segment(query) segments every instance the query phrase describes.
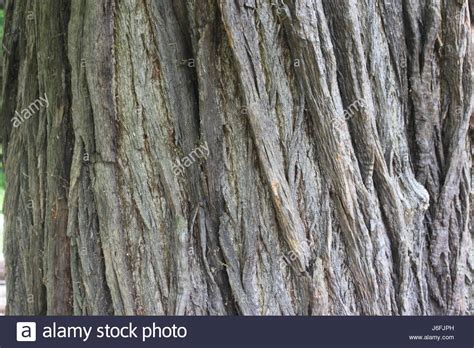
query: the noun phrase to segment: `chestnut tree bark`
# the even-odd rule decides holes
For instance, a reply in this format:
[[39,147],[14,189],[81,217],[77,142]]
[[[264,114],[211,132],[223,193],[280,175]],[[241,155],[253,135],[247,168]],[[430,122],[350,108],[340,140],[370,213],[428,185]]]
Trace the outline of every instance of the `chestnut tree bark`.
[[[7,0],[3,59],[3,106],[0,119],[7,181],[5,208],[8,314],[221,315],[427,315],[472,313],[473,233],[469,228],[470,160],[468,130],[472,104],[469,2],[460,0]],[[28,114],[25,110],[45,95],[49,101]]]

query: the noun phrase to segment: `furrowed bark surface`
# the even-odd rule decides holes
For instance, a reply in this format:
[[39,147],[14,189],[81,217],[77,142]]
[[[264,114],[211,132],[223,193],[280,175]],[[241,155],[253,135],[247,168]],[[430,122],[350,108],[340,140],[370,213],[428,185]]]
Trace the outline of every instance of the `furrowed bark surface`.
[[[187,0],[116,0],[6,1],[2,126],[7,181],[5,251],[7,264],[8,314],[269,315],[399,315],[472,314],[473,236],[469,227],[470,165],[469,117],[473,108],[469,1],[437,0],[281,0]],[[49,103],[15,128],[13,117],[46,93]]]

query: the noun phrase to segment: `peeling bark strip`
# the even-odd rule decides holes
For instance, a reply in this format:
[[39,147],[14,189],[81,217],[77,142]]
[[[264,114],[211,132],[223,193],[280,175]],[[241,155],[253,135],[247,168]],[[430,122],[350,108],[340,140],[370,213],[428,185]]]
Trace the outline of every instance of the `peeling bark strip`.
[[[470,160],[468,130],[473,105],[469,1],[387,0],[301,0],[297,1],[243,0],[138,1],[132,0],[8,1],[6,6],[3,106],[0,120],[7,175],[5,245],[9,314],[35,314],[322,315],[473,314],[473,233],[469,228]],[[41,96],[47,96],[48,107],[39,108],[28,121],[14,128],[15,111],[26,109]]]

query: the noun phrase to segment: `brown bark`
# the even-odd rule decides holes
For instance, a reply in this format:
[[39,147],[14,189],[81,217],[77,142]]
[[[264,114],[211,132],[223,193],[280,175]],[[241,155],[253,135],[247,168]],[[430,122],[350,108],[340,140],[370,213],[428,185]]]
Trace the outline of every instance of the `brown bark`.
[[[5,242],[9,314],[243,314],[247,315],[468,314],[472,307],[472,232],[469,228],[470,160],[468,130],[472,104],[469,1],[389,0],[348,1],[192,0],[188,1],[76,0],[7,1],[6,12],[2,125],[7,180]],[[15,128],[14,116],[46,93],[49,103]]]

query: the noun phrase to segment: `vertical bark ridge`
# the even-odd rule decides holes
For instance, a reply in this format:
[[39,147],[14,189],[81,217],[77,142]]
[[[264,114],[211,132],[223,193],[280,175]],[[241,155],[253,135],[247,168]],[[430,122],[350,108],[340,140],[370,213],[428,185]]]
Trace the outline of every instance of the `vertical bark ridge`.
[[[357,201],[355,188],[360,187],[360,179],[348,165],[353,154],[339,132],[332,134],[330,125],[343,114],[340,93],[337,85],[336,72],[336,61],[326,18],[323,11],[322,3],[318,2],[311,7],[305,7],[301,4],[286,3],[286,24],[287,34],[295,56],[302,59],[303,64],[297,75],[300,80],[314,125],[314,131],[317,137],[326,141],[315,140],[325,177],[332,182],[333,196],[341,225],[342,231],[351,250],[347,250],[354,282],[359,296],[369,303],[378,303],[378,288],[373,267],[371,263],[373,249],[366,226],[361,223],[363,219],[361,210]],[[369,307],[363,305],[362,311],[366,313],[380,313],[377,305]],[[318,80],[310,80],[309,76],[319,76]],[[335,173],[348,173],[344,176],[339,176]],[[331,100],[330,104],[323,102]],[[300,18],[307,19],[300,22]],[[313,23],[318,23],[316,28]]]
[[[269,107],[269,99],[265,89],[265,84],[260,60],[259,49],[254,25],[249,17],[248,10],[243,7],[239,9],[229,1],[222,6],[223,19],[236,59],[244,96],[248,111],[248,118],[254,138],[260,162],[271,193],[277,215],[283,234],[282,238],[286,241],[289,250],[294,252],[298,255],[295,267],[298,272],[304,273],[308,267],[309,251],[303,225],[285,177],[285,171],[282,165],[283,161],[283,155],[280,148],[280,141],[277,136],[279,132],[273,115],[266,115],[272,112]],[[245,27],[246,31],[241,30]]]

